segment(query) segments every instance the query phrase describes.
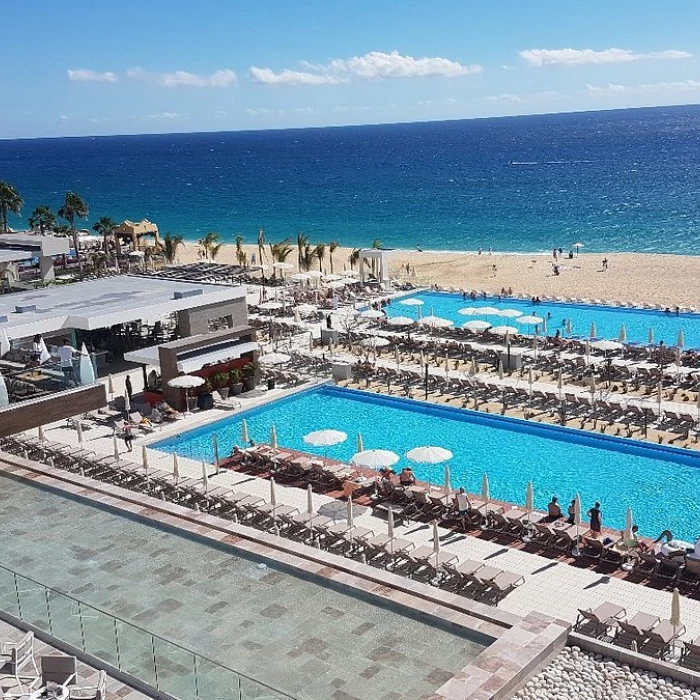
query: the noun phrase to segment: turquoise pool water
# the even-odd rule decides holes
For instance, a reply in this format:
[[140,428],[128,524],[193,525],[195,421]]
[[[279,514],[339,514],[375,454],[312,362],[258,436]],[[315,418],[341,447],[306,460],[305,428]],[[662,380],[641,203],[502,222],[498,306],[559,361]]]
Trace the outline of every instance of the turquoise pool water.
[[[647,344],[649,329],[653,328],[654,342],[662,340],[668,345],[675,345],[679,330],[683,330],[685,338],[685,348],[700,349],[700,314],[690,313],[676,314],[659,311],[596,305],[569,304],[556,302],[545,302],[534,305],[528,300],[487,298],[475,300],[463,300],[461,295],[437,292],[419,292],[412,296],[424,301],[421,311],[422,315],[434,314],[452,320],[457,327],[472,319],[485,320],[494,325],[509,325],[521,329],[525,333],[531,333],[535,327],[520,324],[514,319],[495,315],[489,316],[482,315],[466,316],[459,314],[458,310],[465,307],[493,307],[501,309],[516,309],[527,315],[533,314],[547,319],[547,333],[552,336],[558,327],[566,338],[566,320],[571,319],[571,336],[589,337],[591,324],[595,323],[598,338],[617,339],[622,325],[626,327],[628,342]],[[407,316],[418,319],[417,307],[404,305],[395,300],[386,310],[389,316]]]
[[[631,506],[643,534],[656,537],[663,528],[670,528],[676,536],[692,541],[700,532],[700,453],[605,436],[585,431],[553,427],[514,419],[335,387],[323,387],[298,394],[153,444],[153,448],[197,459],[213,460],[212,435],[216,432],[221,455],[228,454],[234,444],[240,443],[242,418],[247,420],[249,436],[260,443],[269,441],[270,427],[275,424],[280,445],[322,455],[325,451],[304,445],[303,436],[311,431],[326,428],[340,429],[348,434],[347,442],[327,449],[327,456],[348,461],[356,449],[357,432],[361,433],[365,448],[388,448],[403,457],[397,466],[408,464],[403,455],[411,448],[422,445],[445,446],[455,454],[450,466],[452,487],[463,485],[470,492],[480,492],[482,473],[488,472],[492,498],[523,504],[528,480],[533,480],[536,507],[544,508],[552,495],[557,495],[564,506],[579,491],[585,511],[597,500],[601,501],[605,525],[623,529],[627,507]],[[412,465],[420,479],[442,484],[444,471],[442,466]]]

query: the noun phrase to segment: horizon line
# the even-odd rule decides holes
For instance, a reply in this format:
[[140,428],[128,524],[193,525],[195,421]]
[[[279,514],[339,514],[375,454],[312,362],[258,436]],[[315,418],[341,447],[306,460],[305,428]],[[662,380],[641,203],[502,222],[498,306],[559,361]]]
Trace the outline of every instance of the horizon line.
[[262,129],[250,128],[230,129],[211,131],[185,131],[105,134],[91,134],[56,136],[44,136],[0,137],[0,142],[48,140],[115,138],[153,136],[197,135],[210,134],[255,133],[294,131],[305,131],[325,129],[335,129],[409,125],[414,124],[440,124],[460,122],[555,116],[589,114],[660,109],[682,109],[692,107],[700,107],[700,103],[680,104],[626,107],[618,107],[606,109],[587,109],[568,111],[542,112],[535,112],[512,115],[510,114],[444,119],[381,122],[353,123],[338,125],[308,126],[275,127]]

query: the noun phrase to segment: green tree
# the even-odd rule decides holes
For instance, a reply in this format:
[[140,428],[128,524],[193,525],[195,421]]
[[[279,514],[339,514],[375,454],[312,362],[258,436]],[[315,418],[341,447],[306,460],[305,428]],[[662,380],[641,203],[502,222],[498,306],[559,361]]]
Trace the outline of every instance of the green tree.
[[119,242],[115,235],[115,231],[118,225],[109,217],[101,217],[92,227],[95,232],[103,237],[103,250],[107,261],[111,256],[109,246],[109,237],[113,238],[115,259],[118,263],[120,248]]
[[303,266],[306,271],[310,270],[314,257],[314,249],[311,245],[307,243],[304,247],[303,260]]
[[161,241],[161,250],[167,264],[173,264],[177,259],[179,248],[184,246],[184,241],[182,235],[171,235],[170,233],[166,233]]
[[323,272],[322,265],[325,258],[326,250],[326,243],[318,243],[315,247],[313,252],[313,256],[317,258],[319,263],[319,271]]
[[58,211],[58,216],[66,220],[70,226],[71,233],[80,271],[82,272],[83,267],[79,252],[79,248],[77,231],[75,225],[76,218],[88,218],[89,210],[87,203],[75,192],[70,191],[66,193],[62,207]]
[[349,262],[352,270],[356,264],[358,264],[360,256],[361,249],[353,249],[349,256]]
[[7,221],[8,213],[19,215],[24,202],[21,196],[13,186],[6,182],[0,180],[0,224],[3,233],[7,233],[8,229]]
[[238,235],[235,240],[236,248],[236,258],[239,265],[244,267],[247,266],[247,255],[243,247],[244,236]]
[[298,268],[300,272],[306,269],[304,263],[304,253],[305,249],[309,243],[308,236],[302,232],[297,234],[297,239],[296,239],[298,251]]
[[27,220],[32,230],[38,231],[43,236],[49,230],[53,230],[56,223],[56,218],[48,205],[38,205]]
[[285,262],[293,250],[289,237],[281,241],[270,245],[271,255],[274,262]]
[[257,242],[259,257],[258,263],[261,265],[263,264],[265,256],[265,236],[264,229],[260,228],[258,232]]
[[202,249],[205,259],[210,260],[208,259],[214,260],[217,256],[221,249],[223,244],[220,241],[220,234],[213,232],[208,232],[204,238],[200,240],[199,244]]
[[328,245],[330,268],[331,274],[335,273],[334,272],[333,257],[334,252],[340,247],[340,243],[336,241],[331,241]]

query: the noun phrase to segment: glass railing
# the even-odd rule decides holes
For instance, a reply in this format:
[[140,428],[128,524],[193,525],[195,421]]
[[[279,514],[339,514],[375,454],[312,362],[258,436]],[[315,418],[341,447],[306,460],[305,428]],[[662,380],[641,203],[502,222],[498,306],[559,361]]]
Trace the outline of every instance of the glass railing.
[[294,700],[292,696],[286,694],[171,641],[165,639],[75,598],[0,565],[0,608],[13,617],[44,631],[52,637],[84,652],[170,696],[183,700]]

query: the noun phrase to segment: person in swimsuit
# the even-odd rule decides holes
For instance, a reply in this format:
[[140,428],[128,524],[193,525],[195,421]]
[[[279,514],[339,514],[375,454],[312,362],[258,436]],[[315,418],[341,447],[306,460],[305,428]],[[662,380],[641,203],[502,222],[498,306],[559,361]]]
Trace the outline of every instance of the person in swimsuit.
[[587,515],[590,519],[590,529],[594,534],[595,536],[599,536],[602,530],[602,514],[600,508],[600,502],[596,501],[591,509],[587,513]]

